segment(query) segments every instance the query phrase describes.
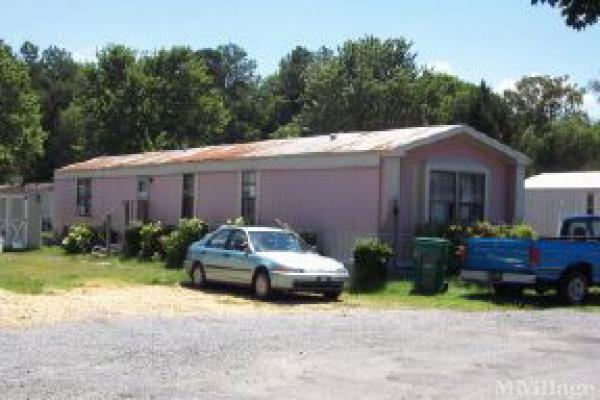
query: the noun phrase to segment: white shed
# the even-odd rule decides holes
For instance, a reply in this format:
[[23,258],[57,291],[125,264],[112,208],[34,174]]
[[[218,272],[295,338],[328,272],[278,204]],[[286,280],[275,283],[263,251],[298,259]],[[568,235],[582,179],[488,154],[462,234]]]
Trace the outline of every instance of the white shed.
[[535,230],[543,236],[556,236],[561,220],[565,217],[579,215],[591,215],[597,213],[600,202],[600,172],[570,172],[568,173],[545,173],[533,176],[525,180],[525,194],[526,198],[525,213],[525,221],[533,226]]
[[3,240],[3,247],[17,249],[26,249],[39,248],[41,244],[41,230],[52,230],[52,184],[43,184],[32,184],[12,186],[8,185],[0,186],[0,236]]

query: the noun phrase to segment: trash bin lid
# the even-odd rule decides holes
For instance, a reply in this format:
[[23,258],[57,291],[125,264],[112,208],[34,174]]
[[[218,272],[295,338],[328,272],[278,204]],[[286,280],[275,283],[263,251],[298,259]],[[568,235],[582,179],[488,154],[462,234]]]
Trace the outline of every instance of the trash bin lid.
[[446,239],[442,238],[434,237],[418,237],[414,239],[416,244],[425,245],[440,245],[445,246],[450,245],[450,241]]

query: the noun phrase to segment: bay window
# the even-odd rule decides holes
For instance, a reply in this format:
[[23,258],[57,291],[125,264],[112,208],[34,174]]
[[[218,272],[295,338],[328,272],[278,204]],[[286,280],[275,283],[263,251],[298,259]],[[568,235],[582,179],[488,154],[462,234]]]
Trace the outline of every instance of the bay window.
[[442,224],[454,222],[466,223],[485,219],[486,176],[484,173],[432,170],[429,177],[429,222]]

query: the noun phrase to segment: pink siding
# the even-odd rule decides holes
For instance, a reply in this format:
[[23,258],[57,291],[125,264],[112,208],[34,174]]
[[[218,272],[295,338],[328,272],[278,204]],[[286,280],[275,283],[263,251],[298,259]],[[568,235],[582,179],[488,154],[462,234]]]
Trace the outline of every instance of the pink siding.
[[117,229],[124,225],[124,213],[123,200],[135,200],[136,177],[112,177],[110,178],[92,178],[92,213],[91,217],[80,217],[77,215],[76,196],[76,178],[61,179],[55,182],[55,230],[60,233],[66,226],[78,222],[86,223],[93,226],[97,226],[102,224],[107,214],[112,214],[113,226]]
[[425,202],[424,196],[425,166],[428,161],[466,162],[479,164],[486,167],[490,170],[488,218],[493,221],[511,221],[513,217],[515,196],[514,189],[515,175],[515,168],[505,156],[498,152],[477,142],[466,135],[461,135],[409,151],[402,160],[401,167],[401,196],[400,219],[401,233],[412,233],[419,222],[423,221]]
[[164,224],[171,225],[176,225],[181,217],[182,197],[183,179],[183,175],[171,175],[169,176],[157,176],[153,177],[150,187],[149,194],[149,215],[151,220],[160,221]]
[[378,228],[379,186],[379,168],[347,168],[341,169],[291,170],[260,171],[259,205],[258,222],[267,225],[278,219],[289,224],[299,231],[312,231],[317,233],[320,246],[325,253],[345,260],[349,257],[352,244],[358,236],[372,236],[377,234]]
[[71,224],[75,217],[76,213],[76,179],[62,179],[54,181],[54,196],[53,229],[59,234],[63,232],[64,227]]
[[197,195],[195,207],[197,216],[213,224],[219,224],[237,217],[241,214],[239,201],[240,191],[239,172],[202,172],[197,175]]

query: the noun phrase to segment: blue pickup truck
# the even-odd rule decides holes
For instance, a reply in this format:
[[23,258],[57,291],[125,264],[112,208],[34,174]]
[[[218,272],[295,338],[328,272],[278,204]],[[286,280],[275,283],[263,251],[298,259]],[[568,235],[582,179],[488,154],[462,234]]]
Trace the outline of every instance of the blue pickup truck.
[[556,238],[542,238],[535,240],[488,238],[472,238],[467,241],[465,265],[461,271],[461,278],[466,281],[489,285],[499,294],[518,293],[525,288],[534,288],[539,294],[554,287],[562,300],[569,304],[582,304],[585,300],[590,286],[600,284],[600,216],[577,216],[564,219]]

